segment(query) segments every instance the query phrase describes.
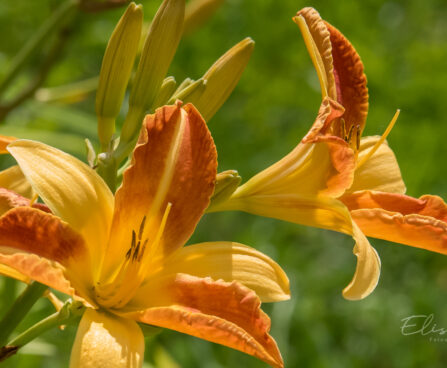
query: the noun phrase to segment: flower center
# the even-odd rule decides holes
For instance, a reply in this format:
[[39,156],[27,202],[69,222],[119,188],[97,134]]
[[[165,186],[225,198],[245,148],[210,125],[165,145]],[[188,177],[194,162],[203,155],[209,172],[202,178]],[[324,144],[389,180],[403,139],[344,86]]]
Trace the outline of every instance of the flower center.
[[[155,218],[148,220],[148,216],[144,216],[139,226],[138,233],[133,229],[131,232],[130,246],[123,261],[114,274],[106,282],[98,282],[95,289],[97,303],[106,308],[112,308],[119,309],[126,305],[133,297],[151,269],[151,265],[157,258],[157,254],[161,239],[172,204],[168,203],[161,221],[159,221]],[[149,233],[155,233],[155,237],[149,237]],[[156,232],[152,232],[149,230],[158,228]]]

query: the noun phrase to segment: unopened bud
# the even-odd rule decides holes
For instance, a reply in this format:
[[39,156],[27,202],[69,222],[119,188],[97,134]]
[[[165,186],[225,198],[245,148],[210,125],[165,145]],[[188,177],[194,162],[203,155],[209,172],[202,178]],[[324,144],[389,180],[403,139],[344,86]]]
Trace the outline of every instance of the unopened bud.
[[213,195],[212,195],[210,204],[208,208],[207,212],[213,212],[212,208],[217,205],[226,201],[234,192],[238,187],[242,179],[241,178],[236,170],[228,170],[217,174],[216,179],[215,189]]
[[174,101],[181,100],[187,100],[190,95],[197,91],[202,91],[205,89],[206,81],[202,78],[196,81],[191,81],[185,88],[181,89],[177,89],[177,90],[168,101],[168,104],[172,104],[176,102]]
[[166,105],[171,96],[173,95],[176,89],[176,82],[174,77],[170,76],[170,77],[165,78],[163,82],[158,94],[155,100],[154,105],[155,108],[165,105]]
[[136,137],[140,129],[143,117],[146,112],[154,107],[154,103],[177,48],[179,42],[181,38],[184,20],[185,4],[185,0],[164,0],[157,12],[153,20],[143,48],[131,91],[129,101],[129,112],[121,132],[121,142],[130,142]]
[[185,103],[190,102],[197,108],[207,123],[211,118],[219,109],[229,96],[237,84],[249,60],[254,48],[254,42],[251,38],[247,38],[234,46],[218,59],[204,75],[202,78],[206,83],[205,88],[196,90],[183,100]]
[[124,14],[119,21],[108,43],[102,64],[101,69],[96,97],[96,112],[98,119],[98,134],[102,147],[107,147],[115,129],[115,119],[119,113],[138,49],[142,26],[143,18],[142,6],[131,3]]

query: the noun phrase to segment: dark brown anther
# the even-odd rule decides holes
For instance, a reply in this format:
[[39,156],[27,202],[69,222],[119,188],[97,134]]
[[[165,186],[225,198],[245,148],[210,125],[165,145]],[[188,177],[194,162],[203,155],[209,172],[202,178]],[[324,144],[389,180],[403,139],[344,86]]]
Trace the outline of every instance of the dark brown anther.
[[138,242],[135,249],[132,257],[132,261],[134,261],[138,260],[138,258],[140,247],[141,242],[139,240]]
[[360,125],[357,125],[356,128],[356,147],[358,151],[360,148],[360,140],[361,136]]
[[340,128],[341,132],[340,131],[341,138],[345,140],[346,142],[346,126],[345,122],[343,118],[341,118],[341,124]]
[[131,245],[131,249],[134,249],[136,244],[136,234],[134,230],[132,230],[132,238]]
[[352,125],[349,130],[348,135],[345,140],[346,140],[346,142],[350,143],[352,138],[353,132],[355,127]]
[[143,244],[141,251],[138,257],[138,258],[139,263],[141,261],[145,251],[145,249],[147,245],[149,239],[146,239]]
[[146,217],[147,216],[144,216],[140,225],[138,236],[138,239],[141,240],[142,238],[143,233],[145,225]]

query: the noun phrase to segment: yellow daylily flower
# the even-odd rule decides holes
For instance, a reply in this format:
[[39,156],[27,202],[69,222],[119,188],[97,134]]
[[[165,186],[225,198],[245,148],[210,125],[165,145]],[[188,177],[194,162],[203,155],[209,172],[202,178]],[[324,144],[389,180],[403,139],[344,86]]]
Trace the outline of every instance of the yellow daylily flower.
[[242,185],[226,200],[211,204],[210,211],[238,210],[306,225],[333,230],[352,235],[356,242],[354,253],[357,257],[357,267],[352,281],[343,291],[343,296],[348,299],[361,299],[370,294],[376,287],[380,273],[380,259],[364,234],[446,254],[447,250],[447,205],[437,196],[423,196],[419,200],[403,195],[406,189],[394,154],[386,142],[386,137],[397,118],[397,113],[383,136],[361,137],[368,111],[368,92],[362,63],[353,46],[337,29],[321,19],[317,11],[311,8],[305,8],[298,12],[294,20],[299,26],[318,75],[322,92],[322,101],[317,118],[308,133],[292,152]]
[[289,283],[284,271],[269,257],[245,245],[229,242],[202,243],[183,247],[195,228],[207,206],[215,184],[217,157],[214,143],[204,120],[193,106],[177,104],[173,106],[166,106],[146,117],[130,166],[124,173],[123,183],[114,196],[105,183],[90,167],[71,156],[42,143],[19,139],[7,146],[29,182],[48,207],[31,207],[29,201],[9,191],[0,191],[0,200],[10,205],[0,218],[0,265],[76,298],[88,306],[79,325],[71,356],[70,367],[99,367],[114,361],[114,367],[142,367],[144,344],[139,322],[172,329],[231,347],[252,355],[275,367],[283,367],[282,358],[275,342],[269,334],[270,321],[260,308],[261,301],[268,302],[289,299]]

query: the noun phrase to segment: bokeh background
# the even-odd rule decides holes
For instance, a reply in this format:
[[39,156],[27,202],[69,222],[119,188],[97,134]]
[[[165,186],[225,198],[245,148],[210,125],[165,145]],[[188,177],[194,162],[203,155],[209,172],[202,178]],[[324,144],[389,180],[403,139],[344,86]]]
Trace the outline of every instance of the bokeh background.
[[[403,111],[388,140],[398,159],[410,195],[437,194],[446,198],[447,156],[447,68],[447,3],[442,0],[363,1],[227,0],[206,25],[182,41],[169,74],[179,81],[185,77],[198,78],[227,49],[248,35],[256,41],[254,54],[236,90],[209,124],[219,152],[219,170],[237,169],[245,180],[285,155],[296,145],[312,123],[320,103],[319,84],[298,28],[290,19],[303,6],[314,6],[325,19],[340,29],[353,43],[364,62],[370,94],[370,110],[365,134],[382,134],[397,108]],[[447,360],[447,342],[434,342],[422,335],[402,336],[402,319],[412,315],[434,315],[436,326],[447,328],[447,271],[445,259],[442,255],[374,239],[370,240],[382,259],[382,274],[377,290],[365,300],[354,302],[344,300],[340,293],[352,277],[355,267],[352,238],[337,233],[290,224],[241,213],[218,213],[204,217],[191,241],[232,240],[257,247],[279,262],[290,276],[292,300],[262,307],[272,317],[272,333],[279,345],[287,367],[444,367]],[[94,94],[83,101],[72,105],[39,102],[32,98],[13,111],[0,125],[0,134],[39,139],[85,159],[84,137],[88,137],[95,143]],[[79,16],[70,41],[43,86],[54,87],[96,76],[99,70],[106,43],[123,9]],[[172,331],[165,331],[147,341],[146,365],[161,367],[265,367],[263,363],[241,353]],[[0,76],[12,57],[61,1],[55,0],[0,2]],[[42,336],[0,366],[21,368],[32,367],[58,368],[67,366],[75,328],[69,327],[64,331],[53,330]],[[23,286],[0,277],[0,312],[4,313]],[[20,326],[21,331],[53,311],[49,302],[41,299]],[[161,0],[144,0],[145,19],[149,22]],[[16,89],[26,83],[39,59],[37,55],[25,74],[17,80]],[[2,156],[1,166],[6,168],[12,161]]]

